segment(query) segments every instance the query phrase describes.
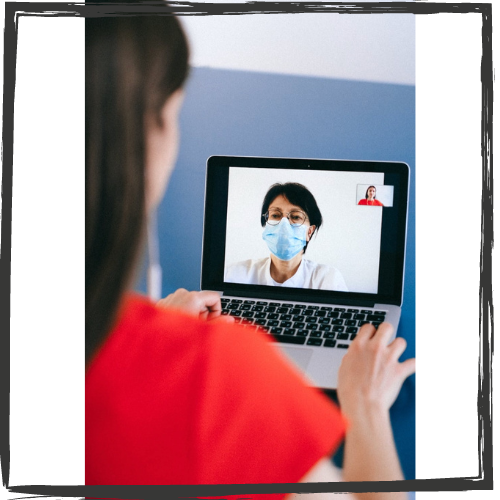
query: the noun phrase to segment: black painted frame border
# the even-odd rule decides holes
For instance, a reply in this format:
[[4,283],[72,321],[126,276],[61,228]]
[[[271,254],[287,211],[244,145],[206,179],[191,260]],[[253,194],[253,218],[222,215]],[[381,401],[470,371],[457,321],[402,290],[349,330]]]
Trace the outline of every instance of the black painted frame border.
[[[144,2],[136,4],[48,3],[5,2],[4,55],[4,99],[3,104],[2,165],[3,170],[0,271],[0,332],[0,454],[4,486],[11,492],[40,496],[142,499],[207,496],[236,495],[247,498],[251,495],[269,493],[355,492],[380,491],[457,491],[493,489],[492,392],[493,320],[492,271],[493,227],[493,65],[492,42],[492,3],[371,2],[367,3],[276,2],[216,3],[173,2],[167,6],[161,2]],[[482,59],[481,64],[482,108],[481,115],[482,199],[479,305],[478,416],[478,456],[479,474],[475,477],[420,479],[392,482],[311,483],[287,484],[123,486],[95,486],[73,485],[61,486],[39,485],[25,485],[9,486],[10,454],[9,424],[10,406],[10,300],[14,103],[16,72],[18,18],[24,16],[94,17],[140,15],[180,15],[184,16],[304,13],[309,12],[333,12],[351,14],[411,13],[419,15],[445,13],[476,13],[482,16]]]

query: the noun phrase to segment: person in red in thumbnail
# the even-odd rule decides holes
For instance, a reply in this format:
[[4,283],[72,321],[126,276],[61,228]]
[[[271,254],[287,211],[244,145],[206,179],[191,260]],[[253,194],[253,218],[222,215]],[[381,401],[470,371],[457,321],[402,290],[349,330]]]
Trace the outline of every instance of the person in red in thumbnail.
[[361,199],[358,203],[358,205],[371,206],[378,206],[382,207],[384,206],[380,201],[376,199],[376,190],[375,186],[369,186],[366,192],[365,199]]

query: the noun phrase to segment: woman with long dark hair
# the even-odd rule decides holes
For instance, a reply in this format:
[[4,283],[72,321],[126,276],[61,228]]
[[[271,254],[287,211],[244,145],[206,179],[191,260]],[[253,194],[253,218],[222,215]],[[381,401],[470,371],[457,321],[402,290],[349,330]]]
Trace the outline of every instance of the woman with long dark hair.
[[397,362],[406,345],[401,338],[387,345],[392,326],[383,323],[376,331],[370,324],[362,328],[350,348],[340,369],[338,393],[343,415],[324,395],[308,386],[298,373],[278,354],[268,336],[225,321],[220,317],[221,304],[217,293],[180,290],[157,303],[131,292],[149,220],[164,192],[175,161],[178,139],[178,114],[183,98],[182,87],[188,74],[188,46],[176,17],[166,15],[86,19],[86,395],[85,462],[86,484],[207,484],[288,483],[302,481],[336,481],[340,476],[328,458],[346,434],[344,476],[347,481],[403,479],[394,445],[388,412],[405,378],[415,369],[413,361]]

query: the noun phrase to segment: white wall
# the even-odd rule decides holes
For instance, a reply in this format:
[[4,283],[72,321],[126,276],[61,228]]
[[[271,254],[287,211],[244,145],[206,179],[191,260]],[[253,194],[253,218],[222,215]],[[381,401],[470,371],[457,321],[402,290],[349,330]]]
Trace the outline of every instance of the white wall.
[[411,14],[353,15],[329,13],[289,14],[184,17],[183,21],[191,42],[192,62],[194,66],[346,79],[415,85],[415,16]]

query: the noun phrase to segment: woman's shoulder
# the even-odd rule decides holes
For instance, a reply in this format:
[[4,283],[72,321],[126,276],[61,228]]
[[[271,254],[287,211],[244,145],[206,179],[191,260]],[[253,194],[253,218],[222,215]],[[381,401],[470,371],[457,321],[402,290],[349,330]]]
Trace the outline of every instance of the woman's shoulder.
[[306,264],[306,272],[310,274],[311,278],[311,287],[319,289],[342,291],[348,291],[348,289],[343,276],[340,270],[333,266],[327,265],[304,259],[304,263]]
[[[344,433],[344,422],[338,410],[320,393],[311,389],[273,346],[271,337],[258,331],[222,321],[203,321],[172,311],[162,310],[143,298],[133,297],[124,302],[122,315],[102,353],[108,354],[97,360],[96,370],[90,369],[86,381],[86,424],[88,456],[102,457],[101,435],[105,428],[108,442],[122,443],[124,437],[116,429],[127,428],[135,437],[138,423],[148,422],[148,439],[140,443],[142,451],[156,454],[166,463],[163,480],[199,481],[207,483],[297,482],[322,457],[328,455],[338,444]],[[194,434],[195,440],[193,476],[185,477],[182,471],[177,478],[172,468]],[[121,457],[110,452],[109,460],[121,471]],[[271,467],[267,458],[278,452],[280,465]],[[103,474],[103,470],[95,470],[95,478]],[[308,451],[299,454],[293,453],[297,448]],[[294,422],[293,429],[282,422]],[[301,432],[295,436],[296,425]],[[247,452],[241,456],[242,445]]]
[[226,267],[224,275],[225,281],[234,282],[245,282],[258,280],[259,276],[261,276],[268,264],[269,258],[263,258],[261,259],[249,259],[233,263]]
[[254,267],[258,267],[264,265],[268,262],[269,258],[267,256],[266,258],[254,259],[248,259],[240,261],[235,262],[227,266],[227,270],[233,270],[250,269]]

